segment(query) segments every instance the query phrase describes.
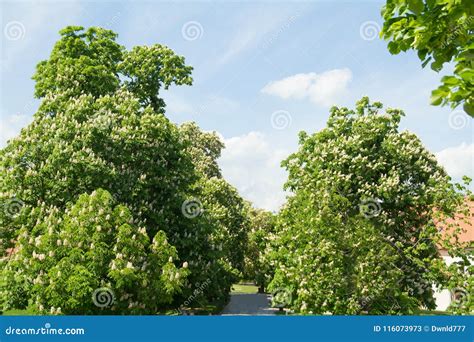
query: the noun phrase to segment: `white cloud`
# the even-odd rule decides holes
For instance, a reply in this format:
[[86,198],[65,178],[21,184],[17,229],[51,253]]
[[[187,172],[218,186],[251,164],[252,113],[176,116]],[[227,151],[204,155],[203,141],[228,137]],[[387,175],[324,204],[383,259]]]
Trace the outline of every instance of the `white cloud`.
[[474,173],[474,143],[469,144],[463,143],[460,145],[455,147],[451,147],[444,149],[439,152],[435,154],[439,163],[444,166],[445,169],[451,177],[459,179],[466,175],[472,177]]
[[287,157],[288,153],[283,150],[274,148],[267,140],[265,134],[258,132],[251,132],[244,135],[230,138],[224,140],[226,146],[219,161],[224,178],[238,189],[240,194],[246,199],[251,201],[255,206],[269,210],[276,211],[285,201],[285,193],[283,190],[283,185],[287,177],[286,171],[280,167],[280,162]]
[[345,68],[343,69],[337,69],[329,70],[319,74],[313,72],[304,74],[305,73],[298,74],[279,80],[268,83],[261,91],[266,94],[278,96],[284,99],[300,99],[309,98],[313,103],[327,107],[334,105],[340,98],[346,94],[348,85],[352,78],[352,73],[350,69]]

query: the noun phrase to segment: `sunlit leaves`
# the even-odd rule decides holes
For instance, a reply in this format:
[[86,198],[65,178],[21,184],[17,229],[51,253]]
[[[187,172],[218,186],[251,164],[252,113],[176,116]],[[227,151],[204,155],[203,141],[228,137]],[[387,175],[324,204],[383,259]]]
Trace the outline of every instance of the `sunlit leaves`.
[[[415,135],[406,131],[399,132],[398,128],[403,112],[396,109],[388,109],[382,113],[382,103],[370,103],[367,97],[357,103],[355,110],[333,107],[326,127],[312,136],[301,132],[299,150],[282,163],[290,173],[286,186],[293,193],[278,217],[275,250],[276,272],[269,289],[288,288],[294,293],[288,307],[297,312],[319,314],[327,313],[340,314],[388,314],[413,313],[421,306],[434,309],[433,284],[448,286],[445,276],[447,268],[437,251],[441,237],[436,224],[453,215],[462,205],[464,188],[455,189],[446,173],[433,156]],[[468,254],[458,245],[447,242],[446,249],[459,255]],[[438,213],[437,223],[433,216],[434,211]],[[464,275],[460,272],[460,283]]]
[[433,91],[431,101],[432,105],[449,105],[454,108],[461,105],[467,114],[474,117],[474,78],[473,74],[474,66],[473,34],[474,24],[474,3],[469,0],[453,1],[431,0],[388,0],[382,11],[385,22],[381,34],[384,39],[389,40],[388,48],[391,53],[395,54],[412,49],[416,50],[424,68],[428,63],[434,71],[440,71],[446,63],[454,62],[455,68],[452,76],[445,77],[441,80],[442,84],[439,88]]
[[[223,179],[210,180],[205,170],[220,175],[215,159],[219,156],[222,143],[218,140],[209,140],[212,151],[207,151],[206,135],[195,126],[188,135],[164,116],[164,103],[159,97],[159,92],[174,84],[191,84],[191,67],[185,65],[184,59],[165,46],[135,47],[130,52],[116,42],[117,35],[111,31],[98,28],[67,27],[63,31],[48,60],[39,63],[34,79],[36,83],[35,93],[42,101],[32,123],[0,151],[0,203],[9,203],[14,199],[22,203],[18,212],[0,211],[3,256],[7,247],[15,257],[6,266],[2,264],[2,274],[8,281],[2,284],[2,306],[22,308],[28,305],[38,311],[58,314],[58,307],[69,313],[104,312],[90,301],[92,292],[98,287],[110,287],[117,295],[116,312],[153,314],[167,306],[180,305],[181,300],[193,293],[195,287],[205,282],[211,284],[197,301],[201,302],[226,297],[242,263],[246,230],[242,199]],[[185,199],[200,198],[208,207],[209,214],[190,219],[184,216],[181,209]],[[107,193],[97,204],[93,201],[97,193]],[[193,136],[204,136],[193,148]],[[201,168],[201,161],[210,165]],[[53,278],[55,287],[48,287]]]

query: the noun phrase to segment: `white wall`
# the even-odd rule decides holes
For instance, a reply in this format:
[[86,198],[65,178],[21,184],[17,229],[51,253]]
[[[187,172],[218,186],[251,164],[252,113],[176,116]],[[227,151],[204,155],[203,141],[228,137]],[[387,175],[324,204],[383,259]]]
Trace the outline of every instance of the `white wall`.
[[[444,290],[435,290],[434,297],[436,301],[436,310],[444,311],[448,308],[451,302],[452,298],[451,292],[446,289],[442,289]],[[449,256],[442,256],[443,259],[448,266],[452,264],[453,262],[462,260],[459,258],[453,258]]]
[[436,310],[443,311],[447,310],[451,302],[451,292],[448,290],[444,289],[440,291],[435,291],[434,297],[436,302]]

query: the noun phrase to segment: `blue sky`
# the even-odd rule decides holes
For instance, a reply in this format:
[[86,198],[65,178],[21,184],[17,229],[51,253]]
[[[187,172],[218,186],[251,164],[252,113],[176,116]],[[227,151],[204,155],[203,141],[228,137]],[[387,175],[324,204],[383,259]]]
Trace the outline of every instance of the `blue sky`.
[[119,34],[118,41],[129,48],[135,45],[164,44],[185,57],[188,64],[193,66],[194,85],[190,87],[174,87],[162,94],[167,103],[167,115],[173,122],[196,121],[204,130],[215,130],[221,134],[227,146],[220,161],[224,176],[239,189],[242,195],[260,207],[275,210],[285,200],[282,188],[286,175],[279,167],[280,161],[297,148],[297,133],[302,130],[314,132],[324,127],[331,104],[353,106],[356,100],[365,95],[390,107],[401,108],[407,113],[400,126],[417,134],[428,149],[435,154],[451,175],[457,179],[463,174],[474,175],[473,123],[463,112],[428,105],[430,92],[436,87],[442,75],[422,67],[414,52],[393,56],[387,52],[386,43],[376,36],[382,21],[379,13],[384,1],[302,1],[298,2],[240,1],[225,2],[199,1],[154,2],[148,1],[2,1],[1,106],[0,147],[28,123],[38,104],[32,97],[34,84],[31,79],[37,62],[47,57],[58,36],[57,32],[66,25],[100,26],[112,29]]

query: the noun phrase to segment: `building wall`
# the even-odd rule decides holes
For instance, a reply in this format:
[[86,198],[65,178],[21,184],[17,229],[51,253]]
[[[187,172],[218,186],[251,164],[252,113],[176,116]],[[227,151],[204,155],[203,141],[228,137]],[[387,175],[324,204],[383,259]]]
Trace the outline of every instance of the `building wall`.
[[[436,310],[443,311],[445,311],[449,306],[452,300],[452,296],[451,291],[450,291],[446,289],[441,289],[443,290],[435,290],[434,296],[436,301]],[[459,258],[453,258],[448,255],[442,255],[442,257],[445,262],[448,266],[452,264],[453,262],[462,260]]]

